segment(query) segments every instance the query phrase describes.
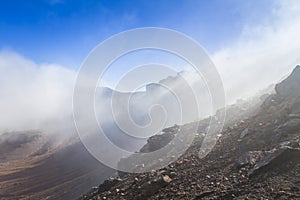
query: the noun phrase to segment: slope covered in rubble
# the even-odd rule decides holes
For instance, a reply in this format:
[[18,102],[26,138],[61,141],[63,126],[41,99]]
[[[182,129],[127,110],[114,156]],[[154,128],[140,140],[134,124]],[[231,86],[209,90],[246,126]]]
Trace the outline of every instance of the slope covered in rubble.
[[[266,95],[262,99],[263,103],[258,103],[254,106],[239,110],[236,106],[230,108],[228,114],[229,118],[213,150],[203,160],[198,157],[200,147],[204,136],[207,120],[201,121],[199,131],[192,146],[175,162],[162,169],[140,174],[124,174],[120,177],[110,178],[98,187],[94,188],[89,194],[84,195],[81,199],[300,199],[300,91],[300,65],[293,70],[290,76],[275,86],[276,94]],[[147,152],[156,150],[172,139],[173,130],[177,128],[184,129],[185,125],[164,130],[164,134],[151,137],[141,151]],[[235,113],[239,113],[238,117],[234,117]]]

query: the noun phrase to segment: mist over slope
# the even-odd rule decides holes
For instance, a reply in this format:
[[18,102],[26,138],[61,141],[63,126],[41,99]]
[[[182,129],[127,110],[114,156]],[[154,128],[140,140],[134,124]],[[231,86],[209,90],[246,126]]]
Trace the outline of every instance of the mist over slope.
[[[0,116],[0,132],[11,131],[18,131],[35,129],[39,129],[49,133],[67,134],[69,133],[74,134],[75,130],[72,113],[72,99],[73,89],[77,74],[75,71],[59,65],[46,63],[39,64],[20,55],[11,51],[2,51],[0,53],[0,93],[1,97],[0,106],[0,111],[6,114]],[[244,76],[236,75],[230,75],[230,70],[233,74],[235,68],[229,69],[227,64],[225,65],[221,64],[223,59],[218,56],[214,56],[222,78],[224,82],[225,92],[229,104],[234,102],[242,96],[244,96],[236,91],[250,91],[243,86]],[[177,85],[175,88],[185,91],[186,84],[182,89],[182,81],[180,77],[184,77],[187,83],[192,86],[196,93],[200,105],[206,105],[209,100],[208,92],[205,87],[204,81],[195,76],[192,72],[184,72],[168,80],[161,81],[172,86]],[[250,94],[254,95],[259,90],[275,82],[280,78],[278,74],[275,76],[268,76],[268,81],[261,84],[258,82],[252,82],[255,86],[256,90]],[[149,102],[145,101],[145,105],[139,103],[131,110],[138,109],[139,111],[131,116],[142,116],[138,112],[146,112]],[[203,106],[200,110],[201,117],[205,117],[211,114],[211,107]],[[283,74],[291,68],[289,65],[283,65],[277,73]],[[152,93],[148,93],[148,97],[154,98],[154,95],[158,97],[155,101],[159,102],[159,98],[163,98],[153,90]],[[265,71],[272,71],[272,65],[266,65]],[[191,115],[191,121],[200,117]],[[96,105],[101,111],[101,100],[99,99],[100,104]],[[146,114],[141,118],[148,122]],[[135,98],[142,96],[138,91]],[[169,93],[169,97],[164,97],[165,99],[169,98],[174,99]],[[137,117],[134,117],[135,120],[141,120]],[[255,78],[259,74],[253,74]],[[193,108],[189,110],[193,113]],[[230,87],[233,83],[234,88]],[[201,80],[195,82],[194,80]],[[237,87],[240,86],[240,90]]]
[[46,130],[53,133],[59,131],[61,134],[70,127],[70,123],[72,119],[72,90],[76,74],[75,72],[61,66],[52,64],[43,64],[39,65],[13,52],[1,51],[0,56],[0,96],[1,94],[0,108],[1,112],[6,114],[1,115],[0,120],[0,132],[9,131],[19,131],[35,129],[39,129]]
[[19,132],[11,132],[0,134],[0,199],[6,199],[8,200],[15,199],[73,199],[78,197],[83,193],[87,192],[90,188],[98,184],[115,172],[113,170],[101,164],[90,155],[80,141],[75,139],[61,140],[61,138],[55,138],[48,134],[43,133],[39,131],[23,131]]
[[[121,177],[111,178],[79,199],[257,199],[261,198],[272,199],[300,199],[299,181],[300,153],[300,92],[299,88],[300,74],[300,66],[296,66],[290,75],[275,86],[276,93],[263,95],[254,107],[247,107],[247,103],[240,104],[231,106],[228,113],[232,118],[226,123],[223,132],[219,135],[218,142],[210,154],[203,158],[199,158],[199,151],[209,124],[207,119],[200,121],[198,131],[193,143],[185,153],[175,162],[161,169],[153,170],[147,173],[119,173]],[[140,151],[145,152],[152,152],[161,148],[172,140],[178,129],[185,131],[185,134],[191,134],[189,128],[193,123],[180,126],[175,126],[164,130],[163,134],[150,137],[147,143]],[[163,161],[158,159],[151,162],[146,162],[144,166],[136,166],[133,162],[131,167],[141,167],[148,168],[147,164],[154,165]],[[131,163],[131,158],[126,159]]]

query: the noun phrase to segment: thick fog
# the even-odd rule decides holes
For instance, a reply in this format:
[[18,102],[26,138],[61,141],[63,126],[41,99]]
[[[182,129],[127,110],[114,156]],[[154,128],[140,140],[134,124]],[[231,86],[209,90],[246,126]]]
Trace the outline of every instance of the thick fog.
[[[72,110],[72,101],[73,89],[76,78],[76,72],[58,65],[48,64],[38,64],[23,57],[14,52],[2,51],[0,55],[1,85],[0,83],[1,99],[0,106],[2,114],[0,121],[0,130],[3,132],[38,129],[50,134],[75,135],[75,129]],[[155,134],[165,127],[171,126],[177,123],[186,123],[211,114],[213,109],[206,105],[210,103],[209,92],[206,90],[204,82],[199,76],[189,72],[181,72],[174,76],[146,86],[146,90],[133,93],[114,91],[109,88],[99,87],[96,91],[96,115],[101,126],[112,140],[122,146],[124,140],[128,137],[121,134],[120,124],[124,129],[124,125],[130,127],[132,121],[139,126],[144,127],[152,123],[157,127]],[[141,135],[142,138],[146,138],[152,134],[148,133],[148,135]],[[200,106],[199,112],[197,109],[197,102]],[[112,98],[115,104],[112,109]],[[147,134],[144,130],[142,133]],[[129,146],[126,141],[126,146]],[[125,112],[129,110],[130,113]]]
[[[221,49],[211,54],[212,59],[218,69],[224,84],[227,103],[232,103],[239,98],[246,98],[276,82],[290,72],[294,66],[300,62],[300,39],[298,35],[300,30],[300,9],[298,3],[286,1],[279,3],[273,14],[272,19],[266,20],[259,26],[246,25],[239,38],[232,41]],[[62,134],[70,132],[74,134],[74,125],[72,113],[72,94],[77,72],[57,64],[37,63],[15,52],[2,50],[0,54],[0,131],[4,132],[17,130],[40,129],[50,133],[58,133]],[[165,104],[167,109],[179,108],[174,98],[167,92],[156,92],[162,89],[149,89],[145,92],[139,92],[134,95],[130,106],[134,113],[131,113],[134,120],[142,126],[151,121],[149,117],[149,106],[152,102]],[[109,95],[103,97],[103,92],[98,92],[96,109],[99,119],[107,129],[115,130],[112,117],[105,113],[110,111],[108,106]],[[204,92],[203,83],[193,82],[191,72],[180,73],[188,82],[192,84],[195,90],[199,90],[197,99],[202,106],[209,102],[209,93]],[[168,80],[174,90],[178,89],[184,95],[186,90],[179,80],[179,75]],[[179,121],[175,110],[173,118],[168,118],[167,125],[171,125]],[[200,111],[202,117],[212,114],[210,106]],[[200,116],[193,114],[193,107],[187,112],[191,113],[189,120],[193,121]],[[122,93],[119,98],[124,98],[130,94]],[[117,116],[122,116],[122,108]],[[189,97],[187,94],[187,102]]]
[[238,97],[245,98],[253,96],[256,92],[263,89],[269,85],[275,84],[284,77],[288,75],[296,65],[300,63],[300,39],[299,35],[300,29],[300,5],[299,1],[287,0],[289,1],[276,1],[276,5],[273,9],[272,14],[266,18],[262,18],[260,22],[256,22],[257,25],[245,24],[243,29],[239,37],[231,41],[227,41],[224,47],[215,52],[211,56],[222,77],[227,96],[227,103],[233,103]]
[[75,72],[61,66],[53,64],[38,64],[15,53],[10,51],[2,51],[0,54],[0,94],[1,98],[0,103],[0,108],[1,112],[0,119],[0,128],[1,132],[33,129],[45,129],[49,132],[54,132],[61,131],[61,129],[67,127],[72,118],[72,90],[76,74]]

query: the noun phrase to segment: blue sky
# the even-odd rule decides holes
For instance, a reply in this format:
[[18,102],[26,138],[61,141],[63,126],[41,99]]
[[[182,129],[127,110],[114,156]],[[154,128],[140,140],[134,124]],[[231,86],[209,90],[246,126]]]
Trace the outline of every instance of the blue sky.
[[[164,0],[137,0],[109,1],[43,0],[0,0],[0,110],[8,115],[0,116],[0,130],[9,128],[16,129],[15,124],[20,124],[20,130],[35,127],[37,121],[42,123],[50,119],[55,119],[65,113],[67,119],[72,114],[72,100],[74,85],[80,65],[94,47],[114,34],[130,29],[150,26],[169,28],[184,33],[198,41],[208,52],[220,75],[225,89],[227,105],[233,103],[238,99],[246,99],[255,95],[261,90],[281,80],[292,71],[295,66],[300,64],[300,0]],[[104,80],[109,86],[118,83],[119,79],[128,68],[141,63],[154,61],[176,68],[179,72],[181,66],[179,61],[163,54],[164,60],[148,51],[138,53],[117,61]]]
[[78,69],[80,64],[90,51],[99,43],[112,35],[122,31],[134,28],[151,26],[169,28],[182,32],[190,36],[199,42],[209,53],[213,53],[226,46],[240,35],[245,25],[254,25],[257,23],[261,24],[268,20],[274,7],[274,2],[268,0],[258,1],[246,0],[242,1],[236,0],[213,0],[209,1],[203,0],[159,0],[155,1],[147,0],[125,0],[121,1],[97,0],[86,1],[70,0],[29,0],[25,1],[19,0],[12,0],[10,1],[1,1],[0,6],[0,49],[11,50],[20,54],[39,63],[57,63],[73,69]]

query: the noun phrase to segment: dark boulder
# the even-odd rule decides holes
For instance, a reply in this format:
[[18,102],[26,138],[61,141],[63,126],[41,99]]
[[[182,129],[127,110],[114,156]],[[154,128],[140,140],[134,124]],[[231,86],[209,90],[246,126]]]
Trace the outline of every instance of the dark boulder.
[[264,152],[253,168],[249,171],[248,175],[251,176],[269,171],[269,173],[271,169],[273,171],[279,168],[278,172],[283,173],[288,170],[296,164],[300,164],[299,156],[300,158],[300,149],[296,148],[292,148],[288,146],[283,145],[273,149],[269,151]]

